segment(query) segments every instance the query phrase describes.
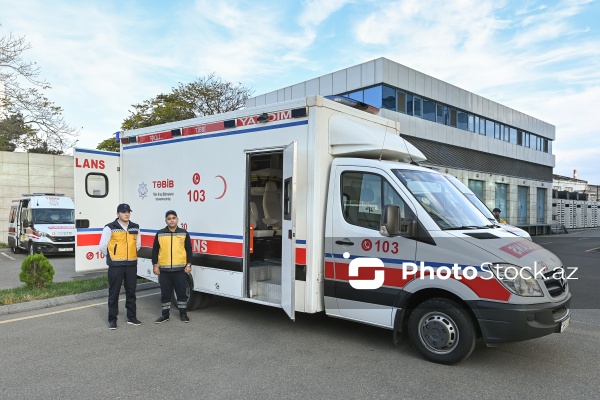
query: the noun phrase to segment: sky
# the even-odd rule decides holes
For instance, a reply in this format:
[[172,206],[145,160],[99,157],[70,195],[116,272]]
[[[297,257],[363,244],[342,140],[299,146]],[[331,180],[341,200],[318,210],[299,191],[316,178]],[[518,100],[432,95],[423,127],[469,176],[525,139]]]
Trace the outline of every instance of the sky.
[[45,94],[57,105],[63,108],[66,122],[80,130],[78,147],[93,148],[119,130],[122,121],[130,115],[131,106],[213,72],[223,79],[252,88],[255,96],[378,58],[384,57],[552,124],[556,127],[556,141],[552,144],[557,163],[553,173],[572,177],[575,168],[579,178],[600,186],[600,17],[600,5],[595,0],[517,1],[489,0],[282,0],[218,1],[212,0],[146,1],[0,0],[0,36],[12,34],[26,37],[32,48],[23,54],[24,60],[38,63],[41,74],[53,87]]

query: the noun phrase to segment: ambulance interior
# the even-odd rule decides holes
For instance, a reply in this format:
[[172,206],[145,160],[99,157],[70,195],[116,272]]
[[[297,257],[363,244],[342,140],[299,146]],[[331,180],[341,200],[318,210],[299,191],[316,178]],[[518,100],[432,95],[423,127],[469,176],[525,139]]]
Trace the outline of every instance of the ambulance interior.
[[246,257],[247,296],[255,300],[277,304],[281,304],[281,252],[282,242],[281,238],[282,208],[282,188],[283,152],[270,152],[268,153],[253,154],[248,156],[247,197],[247,206],[248,226],[252,228],[248,230]]

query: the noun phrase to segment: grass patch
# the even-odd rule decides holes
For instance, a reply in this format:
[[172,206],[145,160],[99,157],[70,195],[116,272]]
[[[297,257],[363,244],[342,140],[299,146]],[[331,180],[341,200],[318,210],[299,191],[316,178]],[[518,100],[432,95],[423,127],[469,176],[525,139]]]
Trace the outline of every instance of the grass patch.
[[9,245],[7,243],[3,242],[0,241],[0,248],[9,248]]
[[79,279],[71,281],[53,283],[41,289],[31,288],[24,286],[16,288],[0,290],[0,305],[6,305],[31,301],[44,299],[105,289],[109,288],[107,276],[101,276],[99,277],[84,279]]

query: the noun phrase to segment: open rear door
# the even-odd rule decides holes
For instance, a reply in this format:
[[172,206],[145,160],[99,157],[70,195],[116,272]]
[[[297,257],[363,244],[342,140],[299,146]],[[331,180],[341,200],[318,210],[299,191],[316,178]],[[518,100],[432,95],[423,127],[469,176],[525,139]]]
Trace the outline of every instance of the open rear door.
[[284,310],[293,321],[295,317],[295,232],[296,179],[295,181],[297,158],[297,142],[293,141],[284,151],[283,158],[283,192],[282,211],[283,215],[282,222],[282,270],[281,293],[282,297],[281,304]]
[[104,257],[99,251],[98,247],[103,227],[108,223],[116,218],[116,208],[120,201],[120,153],[96,150],[74,149],[74,177],[75,213],[77,233],[76,237],[75,268],[77,273],[107,269]]

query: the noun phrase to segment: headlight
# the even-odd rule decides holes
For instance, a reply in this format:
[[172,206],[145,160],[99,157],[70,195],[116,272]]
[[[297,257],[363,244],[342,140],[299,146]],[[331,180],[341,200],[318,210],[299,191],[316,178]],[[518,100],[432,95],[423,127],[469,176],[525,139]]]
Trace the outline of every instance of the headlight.
[[524,268],[509,264],[495,264],[489,267],[492,271],[499,282],[510,291],[515,294],[528,297],[540,297],[544,295],[538,282],[526,267]]

